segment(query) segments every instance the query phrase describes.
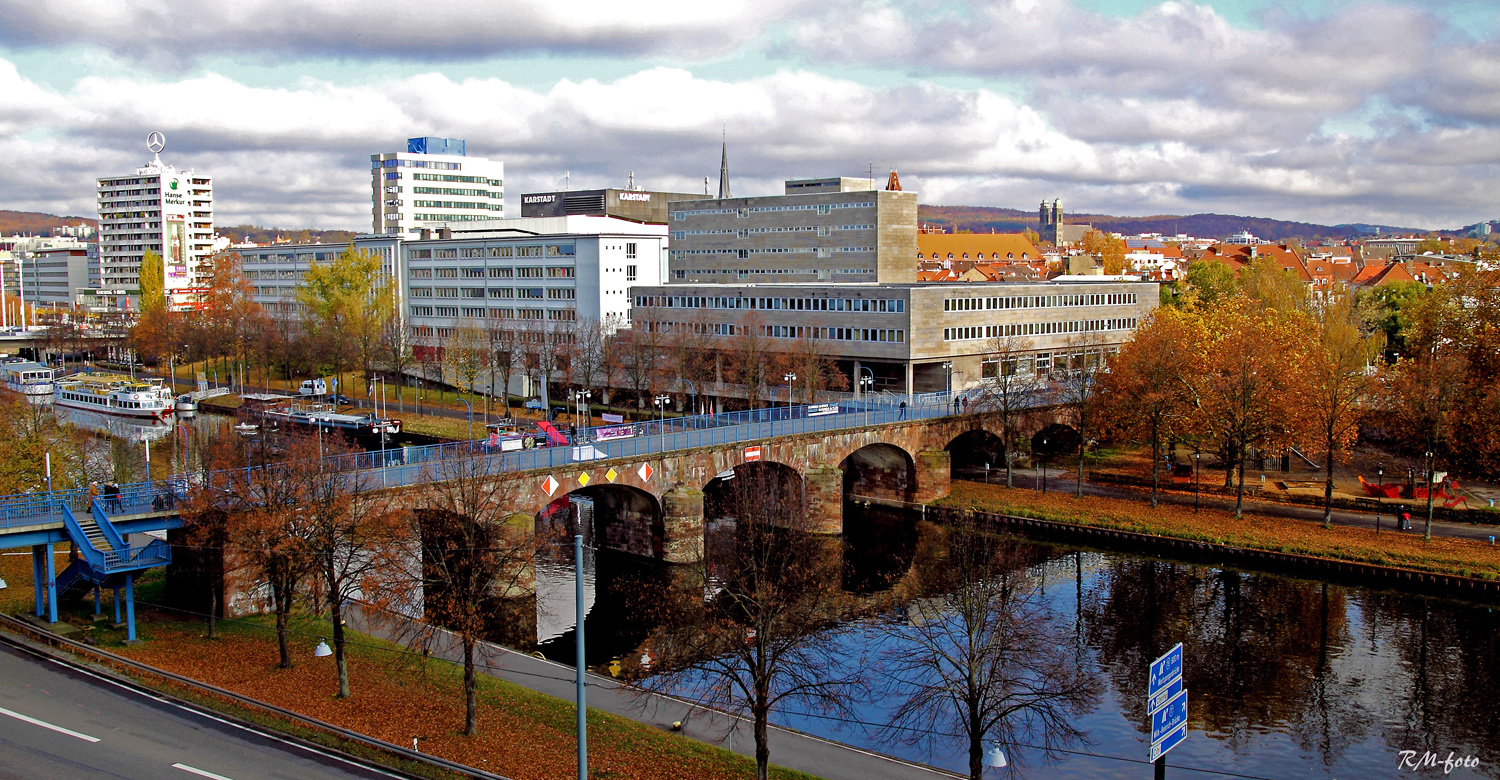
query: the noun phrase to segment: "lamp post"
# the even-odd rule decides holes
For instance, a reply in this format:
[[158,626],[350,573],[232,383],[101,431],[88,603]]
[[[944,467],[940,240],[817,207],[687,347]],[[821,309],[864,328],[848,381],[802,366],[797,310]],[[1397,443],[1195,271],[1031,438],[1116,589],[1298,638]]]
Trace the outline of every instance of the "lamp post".
[[1047,440],[1044,436],[1042,440],[1043,449],[1041,455],[1042,476],[1041,483],[1041,493],[1045,496],[1047,484],[1046,483],[1047,478],[1046,467],[1046,458],[1045,454],[1047,450]]
[[660,451],[665,452],[665,426],[664,424],[665,410],[672,397],[666,394],[659,394],[654,399],[654,403],[657,407],[659,411],[659,432],[661,440]]
[[[465,403],[468,417],[468,441],[473,441],[472,430],[472,408],[468,400],[460,398],[461,402]],[[544,416],[546,413],[544,409]]]
[[1427,463],[1426,477],[1427,503],[1427,516],[1425,525],[1424,540],[1430,542],[1434,510],[1433,499],[1434,488],[1433,487],[1435,460],[1433,452],[1429,451],[1425,453]]
[[862,394],[865,392],[872,392],[875,379],[872,369],[867,366],[861,365],[860,370],[868,376],[861,377],[859,381]]
[[945,371],[945,390],[948,394],[952,393],[952,361],[944,361],[941,365]]
[[786,386],[788,391],[787,396],[787,405],[789,409],[791,405],[791,396],[790,392],[792,385],[798,378],[795,372],[787,372],[783,378],[787,384]]
[[1200,471],[1201,461],[1201,453],[1195,450],[1194,457],[1195,500],[1195,513],[1199,512],[1199,507],[1201,487]]

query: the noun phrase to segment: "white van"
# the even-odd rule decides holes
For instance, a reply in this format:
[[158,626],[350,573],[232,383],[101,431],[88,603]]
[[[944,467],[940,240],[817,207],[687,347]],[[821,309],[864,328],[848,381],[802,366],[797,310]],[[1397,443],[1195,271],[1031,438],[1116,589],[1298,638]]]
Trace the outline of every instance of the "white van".
[[328,391],[325,379],[316,379],[314,380],[304,380],[299,387],[299,394],[305,396],[313,396],[326,395]]

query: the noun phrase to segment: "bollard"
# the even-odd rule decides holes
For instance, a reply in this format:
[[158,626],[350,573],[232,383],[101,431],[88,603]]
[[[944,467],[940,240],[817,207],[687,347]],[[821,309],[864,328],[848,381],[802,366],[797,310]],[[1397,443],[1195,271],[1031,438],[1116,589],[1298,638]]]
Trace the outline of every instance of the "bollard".
[[1496,537],[1494,535],[1490,535],[1488,538],[1491,546],[1494,546]]

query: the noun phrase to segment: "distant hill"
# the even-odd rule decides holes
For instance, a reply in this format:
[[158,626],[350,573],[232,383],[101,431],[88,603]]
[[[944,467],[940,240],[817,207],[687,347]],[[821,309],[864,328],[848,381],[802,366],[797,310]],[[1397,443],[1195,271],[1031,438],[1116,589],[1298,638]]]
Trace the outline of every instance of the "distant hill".
[[[1427,232],[1420,229],[1360,224],[1330,226],[1308,223],[1218,214],[1162,215],[1143,217],[1120,217],[1096,214],[1064,214],[1064,221],[1070,224],[1090,224],[1103,230],[1128,235],[1143,233],[1186,234],[1201,238],[1224,238],[1244,229],[1265,240],[1279,241],[1291,238],[1354,238],[1381,233]],[[935,206],[919,205],[919,220],[924,223],[976,232],[1018,232],[1026,228],[1037,229],[1039,221],[1035,212],[1004,208],[967,206]]]
[[85,223],[97,229],[97,219],[91,217],[71,216],[60,216],[42,213],[0,210],[0,235],[17,235],[50,236],[52,229]]
[[357,234],[355,231],[301,229],[297,230],[283,229],[246,225],[217,228],[217,234],[229,237],[235,244],[250,241],[258,244],[285,243],[310,243],[343,244],[350,243]]

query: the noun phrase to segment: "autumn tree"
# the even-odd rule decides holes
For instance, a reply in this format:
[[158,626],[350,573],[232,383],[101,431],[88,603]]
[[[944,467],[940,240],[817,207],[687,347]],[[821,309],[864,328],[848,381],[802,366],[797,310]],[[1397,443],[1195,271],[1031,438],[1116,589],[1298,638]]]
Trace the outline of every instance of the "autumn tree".
[[1037,747],[1050,759],[1058,750],[1087,738],[1073,720],[1093,709],[1102,687],[1081,665],[1066,631],[1061,629],[1045,592],[1044,574],[1028,570],[1037,562],[1017,540],[988,533],[970,521],[960,521],[941,532],[942,547],[915,568],[921,593],[932,594],[912,601],[900,618],[876,624],[888,640],[881,655],[884,684],[875,691],[883,700],[895,702],[888,727],[897,740],[918,744],[932,740],[937,731],[957,734],[967,749],[969,778],[981,780],[987,744]]
[[1013,487],[1012,457],[1016,440],[1022,437],[1020,429],[1024,416],[1035,404],[1041,385],[1034,371],[1033,344],[1028,338],[1011,335],[999,335],[988,340],[981,358],[981,388],[975,397],[976,411],[992,415],[999,425],[1007,487]]
[[1239,481],[1236,497],[1236,516],[1243,510],[1245,460],[1250,449],[1292,445],[1298,434],[1297,370],[1304,364],[1302,342],[1297,336],[1297,326],[1275,311],[1260,311],[1251,300],[1241,296],[1220,305],[1205,317],[1205,339],[1194,384],[1200,425],[1218,442],[1220,454],[1226,467],[1226,486],[1232,486],[1234,472],[1237,468]]
[[773,352],[771,340],[765,334],[765,321],[757,312],[751,311],[734,324],[735,332],[728,340],[725,351],[729,364],[729,378],[744,387],[748,408],[755,409],[761,405],[761,399],[770,381]]
[[[507,612],[502,602],[535,590],[534,517],[515,514],[520,482],[508,477],[499,458],[457,458],[437,462],[431,481],[414,496],[410,505],[396,516],[396,540],[387,545],[384,568],[371,579],[370,598],[395,624],[411,645],[430,650],[444,642],[449,634],[459,644],[462,655],[465,708],[464,735],[478,734],[477,692],[479,656],[484,639]],[[427,621],[413,619],[425,614]]]
[[1104,373],[1103,356],[1104,340],[1095,333],[1082,333],[1069,338],[1063,353],[1054,353],[1054,394],[1061,407],[1066,410],[1079,437],[1076,495],[1081,496],[1086,454],[1090,437],[1095,433],[1097,412],[1100,406],[1100,376]]
[[1126,241],[1121,237],[1104,233],[1096,229],[1089,229],[1082,238],[1081,247],[1085,253],[1100,257],[1105,275],[1116,275],[1126,271]]
[[1151,506],[1157,506],[1159,499],[1159,472],[1164,441],[1172,439],[1189,430],[1193,421],[1195,398],[1193,382],[1197,355],[1203,335],[1200,321],[1193,315],[1174,308],[1158,308],[1145,317],[1130,337],[1108,363],[1109,370],[1099,377],[1105,419],[1109,428],[1133,441],[1148,443],[1151,448],[1152,472]]
[[[85,471],[84,435],[78,429],[60,424],[50,407],[31,404],[18,394],[0,389],[0,451],[6,452],[6,457],[0,460],[0,494],[42,493],[51,488],[63,490],[85,487],[88,480]],[[50,453],[53,478],[50,487],[47,479],[46,462]]]
[[823,342],[805,335],[795,340],[789,350],[782,352],[775,371],[793,373],[796,377],[789,392],[788,403],[794,390],[800,396],[803,404],[817,403],[820,392],[848,386],[848,380],[839,369],[836,360],[828,354]]
[[1186,294],[1190,302],[1198,307],[1211,308],[1232,298],[1238,291],[1238,284],[1234,272],[1226,263],[1213,260],[1198,260],[1190,263],[1185,276],[1187,287]]
[[656,323],[641,322],[629,333],[628,350],[624,365],[626,379],[635,394],[637,409],[646,408],[650,398],[656,395],[667,359],[662,336],[656,329]]
[[[690,684],[705,705],[746,716],[752,723],[758,779],[767,780],[770,757],[769,732],[771,712],[786,704],[796,703],[827,712],[841,712],[862,683],[859,670],[837,661],[836,638],[826,628],[855,617],[860,604],[841,589],[841,545],[837,538],[813,535],[814,523],[797,478],[770,465],[752,464],[736,468],[734,478],[727,481],[720,508],[734,520],[733,528],[710,535],[703,559],[691,572],[695,582],[703,583],[662,607],[661,621],[648,642],[661,658],[641,684],[644,689],[680,694]],[[646,670],[635,668],[626,671],[638,675]],[[713,591],[706,599],[704,585]]]
[[509,389],[512,377],[518,362],[518,353],[517,331],[511,321],[500,317],[491,317],[485,321],[486,347],[491,396],[499,394],[506,418],[510,416],[510,398]]
[[477,380],[484,369],[488,350],[488,335],[480,323],[471,319],[464,319],[457,322],[443,342],[443,357],[445,365],[458,387],[465,390],[472,398]]
[[326,265],[311,263],[297,291],[297,299],[305,308],[317,330],[324,334],[324,345],[335,375],[342,374],[347,350],[356,355],[367,381],[372,375],[372,366],[389,311],[395,304],[394,282],[386,275],[381,259],[374,253],[357,249],[351,245]]
[[1406,336],[1412,326],[1412,314],[1417,303],[1428,291],[1427,286],[1415,281],[1398,281],[1356,293],[1355,306],[1364,330],[1368,333],[1377,330],[1383,333],[1386,346],[1399,354],[1406,352]]
[[[378,329],[378,339],[377,344],[378,360],[384,370],[388,371],[398,383],[404,383],[407,373],[415,362],[410,334],[399,307],[392,306],[382,313]],[[404,413],[404,394],[398,392],[398,408]]]
[[1352,448],[1363,412],[1363,402],[1372,388],[1367,371],[1383,345],[1383,331],[1367,337],[1361,333],[1350,293],[1340,289],[1325,298],[1314,311],[1312,318],[1313,327],[1304,370],[1300,372],[1302,380],[1302,410],[1325,450],[1325,484],[1324,527],[1331,527],[1332,512],[1333,474],[1335,460]]

